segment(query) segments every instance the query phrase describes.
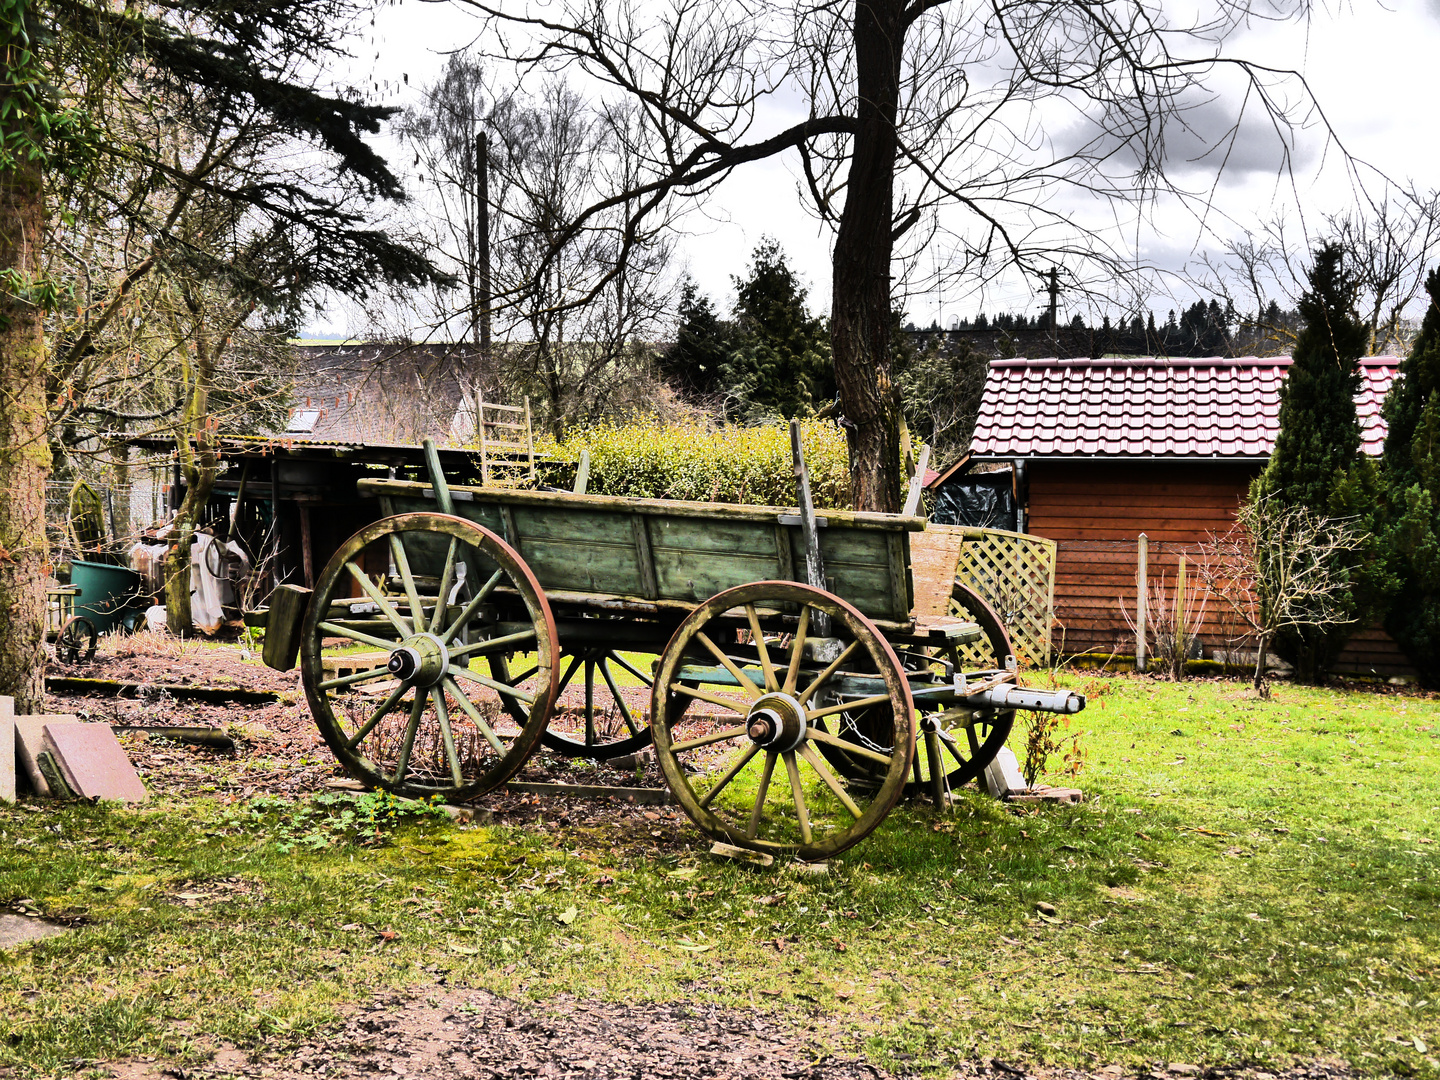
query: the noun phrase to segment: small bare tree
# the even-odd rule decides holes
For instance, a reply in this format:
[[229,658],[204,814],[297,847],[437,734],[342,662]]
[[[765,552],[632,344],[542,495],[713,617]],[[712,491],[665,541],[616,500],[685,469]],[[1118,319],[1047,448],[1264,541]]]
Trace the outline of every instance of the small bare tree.
[[[1202,586],[1185,589],[1179,576],[1174,583],[1167,582],[1167,575],[1162,572],[1158,578],[1151,578],[1148,583],[1145,626],[1148,654],[1174,680],[1184,679],[1191,648],[1204,624],[1208,600]],[[1138,633],[1137,624],[1122,596],[1120,602],[1121,612],[1132,634]]]
[[1361,545],[1363,538],[1349,521],[1316,514],[1302,506],[1287,506],[1266,497],[1243,504],[1231,529],[1201,545],[1201,560],[1197,573],[1200,583],[1236,614],[1257,640],[1254,686],[1265,694],[1264,672],[1270,643],[1281,630],[1340,625],[1353,619],[1347,600],[1351,589],[1344,556]]

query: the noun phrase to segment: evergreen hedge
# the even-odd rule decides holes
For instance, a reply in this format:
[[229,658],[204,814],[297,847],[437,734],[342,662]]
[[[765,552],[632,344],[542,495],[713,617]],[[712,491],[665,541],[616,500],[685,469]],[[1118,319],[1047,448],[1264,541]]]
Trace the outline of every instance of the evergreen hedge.
[[[571,488],[582,450],[590,451],[589,494],[782,506],[796,505],[788,424],[749,427],[631,423],[623,425],[600,425],[573,433],[565,442],[549,450],[553,460],[543,469],[545,483]],[[821,508],[842,509],[850,507],[848,453],[844,432],[831,421],[809,420],[800,422],[814,505]]]

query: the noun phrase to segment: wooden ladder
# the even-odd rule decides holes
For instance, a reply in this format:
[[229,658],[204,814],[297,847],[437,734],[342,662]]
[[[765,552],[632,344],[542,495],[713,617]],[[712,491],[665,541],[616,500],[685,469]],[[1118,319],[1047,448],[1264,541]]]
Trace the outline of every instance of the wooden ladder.
[[476,432],[481,458],[482,486],[508,487],[535,478],[535,461],[531,415],[528,394],[524,399],[523,408],[484,401],[483,393],[476,391]]

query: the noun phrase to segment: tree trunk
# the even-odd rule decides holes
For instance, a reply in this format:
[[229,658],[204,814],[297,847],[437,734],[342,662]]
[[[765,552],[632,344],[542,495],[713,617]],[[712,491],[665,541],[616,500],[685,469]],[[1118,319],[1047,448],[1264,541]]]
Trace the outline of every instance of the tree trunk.
[[[175,519],[171,545],[166,556],[165,583],[166,623],[171,635],[186,636],[194,631],[191,604],[191,546],[198,520],[210,497],[218,472],[218,460],[211,441],[208,411],[208,389],[214,380],[215,359],[208,337],[202,329],[196,329],[194,344],[196,355],[183,428],[177,435],[177,452],[186,484],[186,493]],[[180,341],[179,346],[183,353],[185,342]]]
[[904,31],[904,4],[895,0],[874,0],[856,5],[854,36],[856,51],[858,129],[855,136],[844,207],[834,249],[831,335],[840,409],[847,421],[852,497],[856,509],[898,513],[901,507],[898,410],[891,379],[890,332],[892,299],[890,277],[893,242],[893,181],[897,152],[896,122]]
[[[14,149],[11,168],[0,170],[0,270],[14,277],[0,289],[0,643],[0,695],[13,696],[17,714],[43,713],[43,694],[46,587],[45,482],[52,462],[46,436],[45,358],[42,310],[29,299],[15,294],[41,273],[40,247],[43,221],[43,174],[41,164],[22,148]],[[0,72],[7,86],[14,85],[6,59],[21,45],[22,26],[0,24]],[[5,122],[8,129],[15,121],[13,116]]]

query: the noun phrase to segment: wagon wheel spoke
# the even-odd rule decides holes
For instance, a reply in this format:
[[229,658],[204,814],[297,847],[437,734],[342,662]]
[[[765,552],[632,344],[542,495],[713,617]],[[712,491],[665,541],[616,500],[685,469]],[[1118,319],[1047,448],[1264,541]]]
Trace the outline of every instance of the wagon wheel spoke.
[[536,695],[509,683],[487,677],[464,667],[457,667],[452,670],[452,674],[493,690],[502,695],[507,696],[529,705],[533,705],[536,699]]
[[458,786],[463,784],[462,767],[457,753],[443,688],[434,694],[434,704],[446,759],[450,767],[452,780]]
[[813,720],[838,713],[861,710],[867,708],[888,703],[892,699],[887,695],[876,695],[806,711],[807,720]]
[[746,734],[747,730],[745,724],[726,728],[697,737],[671,744],[671,752],[679,753],[704,747],[737,738]]
[[746,604],[745,610],[751,633],[752,641],[756,648],[763,673],[765,688],[769,692],[779,689],[779,684],[754,604]]
[[814,840],[808,810],[805,800],[795,752],[791,751],[782,754],[790,786],[799,825],[802,843],[809,844]]
[[807,742],[800,749],[800,754],[811,766],[856,822],[861,818],[862,812],[840,780],[826,764],[814,746]]
[[386,677],[394,678],[393,673],[385,666],[381,666],[323,681],[319,685],[319,689],[327,690],[350,686],[372,681]]
[[452,659],[472,655],[486,655],[493,652],[516,652],[515,646],[536,640],[536,631],[532,628],[495,638],[487,639],[450,649],[449,654]]
[[399,683],[381,705],[375,710],[371,716],[348,740],[347,745],[353,749],[370,733],[383,717],[389,713],[400,700],[408,688],[404,683]]
[[810,729],[809,734],[811,741],[827,744],[854,756],[866,759],[885,766],[890,764],[892,757],[872,749],[844,739],[819,727]]
[[632,676],[638,679],[645,687],[653,686],[653,676],[641,671],[631,664],[621,655],[612,652],[608,655],[612,661]]
[[734,700],[717,693],[712,693],[688,686],[677,681],[671,684],[669,688],[672,692],[684,695],[729,709],[738,711],[738,705]]
[[715,797],[721,793],[749,763],[754,756],[760,752],[760,746],[752,744],[720,779],[700,800],[700,805],[708,807]]
[[390,546],[396,566],[401,575],[402,583],[411,607],[411,619],[414,634],[422,632],[424,627],[423,609],[414,577],[411,571],[408,558],[399,534],[391,533],[390,538]]
[[763,815],[765,799],[772,779],[776,761],[779,756],[777,752],[769,751],[767,755],[752,811],[747,824],[746,835],[753,839],[757,837],[760,823]]
[[839,656],[824,669],[798,697],[798,701],[803,705],[807,703],[817,690],[821,688],[834,674],[840,667],[859,647],[859,643],[851,641],[842,651]]
[[452,581],[455,571],[458,542],[457,538],[452,537],[448,548],[444,567],[441,577],[434,610],[429,628],[431,633],[436,633],[442,623],[447,606],[447,597],[452,585]]
[[792,645],[788,668],[782,690],[786,695],[794,695],[797,686],[803,655],[803,648],[810,621],[810,606],[806,604],[801,607],[797,628]]
[[695,636],[716,658],[731,676],[735,678],[740,689],[744,693],[753,701],[762,696],[763,691],[753,683],[750,677],[703,632],[697,632]]
[[616,659],[613,654],[607,654],[599,662],[599,669],[611,695],[631,736],[638,737],[641,733],[640,727],[636,723],[622,693],[609,669],[610,661]]
[[559,689],[562,693],[569,684],[575,672],[582,661],[582,657],[578,654],[573,656],[559,682]]
[[418,728],[427,703],[428,695],[428,688],[415,687],[415,700],[414,700],[408,722],[402,736],[393,780],[397,785],[403,782],[408,770],[410,756]]
[[475,615],[504,576],[505,572],[501,569],[496,571],[485,584],[457,615],[440,637],[441,642],[447,644]]
[[497,754],[505,754],[505,747],[492,727],[484,718],[458,684],[453,678],[447,677],[443,684],[446,690],[454,697],[461,708]]
[[329,636],[344,638],[387,651],[391,650],[396,642],[382,639],[342,625],[327,621],[322,621],[317,624],[317,628]]
[[411,629],[390,602],[379,590],[365,573],[352,561],[345,564],[346,568],[368,597],[376,604],[398,633],[403,637],[411,634]]

